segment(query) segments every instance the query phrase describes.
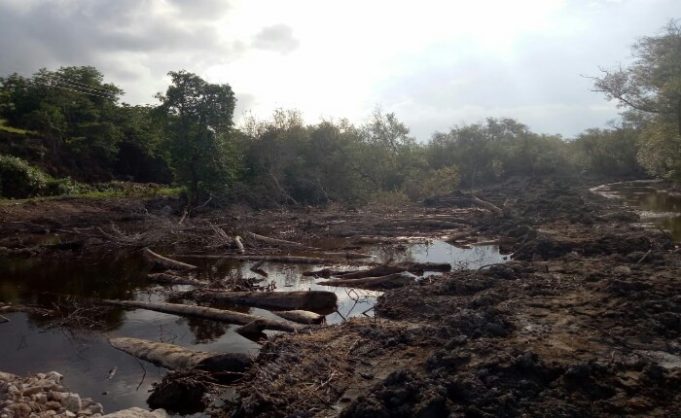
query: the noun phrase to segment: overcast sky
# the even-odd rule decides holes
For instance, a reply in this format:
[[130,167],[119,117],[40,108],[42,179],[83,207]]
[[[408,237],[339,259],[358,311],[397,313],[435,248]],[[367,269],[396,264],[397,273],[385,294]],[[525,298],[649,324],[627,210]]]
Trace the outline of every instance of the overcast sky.
[[95,65],[106,77],[126,91],[123,101],[134,104],[154,103],[153,95],[168,86],[167,71],[183,69],[194,72],[211,82],[230,84],[238,96],[237,120],[247,111],[266,119],[276,107],[300,109],[307,122],[344,117],[361,124],[378,105],[386,112],[395,112],[418,139],[427,139],[436,130],[444,131],[456,125],[478,122],[489,116],[515,118],[541,133],[558,133],[570,137],[589,127],[600,127],[617,117],[618,110],[598,93],[591,92],[592,82],[581,75],[598,75],[598,67],[611,67],[630,62],[632,44],[641,36],[658,34],[671,18],[681,18],[681,0],[409,0],[0,0],[0,75],[15,72],[30,74],[42,67],[53,69],[63,65]]

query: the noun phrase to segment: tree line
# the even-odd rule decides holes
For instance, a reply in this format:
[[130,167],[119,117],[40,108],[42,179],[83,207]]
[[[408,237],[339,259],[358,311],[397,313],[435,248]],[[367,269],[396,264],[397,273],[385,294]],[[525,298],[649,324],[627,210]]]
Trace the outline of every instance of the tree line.
[[[517,176],[568,175],[578,173],[618,177],[639,177],[646,174],[681,181],[681,30],[673,21],[662,35],[643,38],[634,48],[637,59],[629,68],[606,72],[595,80],[595,88],[627,109],[619,125],[604,129],[589,129],[570,141],[560,136],[535,133],[517,120],[492,118],[480,123],[457,126],[446,132],[435,132],[430,140],[419,144],[393,113],[374,112],[366,123],[358,125],[342,120],[305,124],[299,112],[277,109],[270,120],[260,121],[250,118],[241,127],[234,127],[235,94],[228,84],[212,84],[187,71],[170,72],[171,83],[165,93],[158,93],[156,106],[133,106],[120,102],[123,90],[106,80],[95,67],[64,67],[55,71],[41,70],[29,77],[12,74],[0,79],[0,117],[5,125],[25,130],[26,135],[8,134],[0,149],[0,190],[7,197],[9,186],[40,177],[41,170],[54,178],[70,176],[70,181],[91,182],[115,179],[139,182],[172,183],[183,187],[191,204],[210,198],[214,202],[245,201],[255,205],[320,204],[334,201],[361,202],[380,199],[417,200],[432,195],[450,193],[458,189],[471,189]],[[24,195],[64,192],[58,187],[28,188]],[[14,190],[10,197],[23,197],[21,191]],[[29,137],[41,138],[39,143],[28,141]]]

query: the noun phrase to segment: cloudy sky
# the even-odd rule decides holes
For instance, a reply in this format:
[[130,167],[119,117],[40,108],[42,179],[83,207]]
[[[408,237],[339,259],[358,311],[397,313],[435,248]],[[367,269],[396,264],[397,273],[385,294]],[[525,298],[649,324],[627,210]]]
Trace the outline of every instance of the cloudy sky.
[[15,72],[30,74],[42,67],[53,69],[63,65],[93,65],[126,91],[124,101],[135,104],[154,103],[153,95],[168,86],[167,71],[185,69],[216,83],[230,83],[238,98],[237,118],[248,112],[266,119],[276,107],[300,109],[307,122],[343,117],[362,123],[376,107],[394,113],[411,128],[415,137],[426,140],[435,130],[446,130],[453,126],[480,121],[489,116],[516,118],[537,131],[572,136],[588,127],[603,126],[617,116],[617,109],[599,94],[590,91],[592,83],[582,75],[598,75],[598,67],[611,67],[631,61],[631,44],[640,36],[658,34],[671,18],[681,18],[680,0],[408,0],[0,0],[0,75]]

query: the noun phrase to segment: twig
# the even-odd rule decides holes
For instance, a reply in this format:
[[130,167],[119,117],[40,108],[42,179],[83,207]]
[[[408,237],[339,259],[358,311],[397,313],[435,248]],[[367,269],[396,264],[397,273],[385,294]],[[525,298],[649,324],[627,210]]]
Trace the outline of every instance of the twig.
[[636,263],[636,264],[640,264],[641,263],[647,258],[650,253],[651,255],[652,249],[649,249]]
[[141,379],[136,389],[136,391],[139,390],[139,389],[144,381],[147,373],[146,369],[141,361],[136,357],[133,358],[135,358],[142,369],[143,370],[143,374]]

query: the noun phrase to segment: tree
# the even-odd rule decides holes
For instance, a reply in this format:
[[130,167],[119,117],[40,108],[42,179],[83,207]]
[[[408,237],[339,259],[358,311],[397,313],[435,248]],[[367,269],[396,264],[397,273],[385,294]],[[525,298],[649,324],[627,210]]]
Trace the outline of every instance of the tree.
[[[636,60],[627,68],[604,72],[604,77],[594,79],[596,90],[605,93],[608,99],[617,100],[619,105],[641,114],[638,118],[645,122],[641,136],[642,145],[640,149],[639,160],[649,172],[669,178],[681,178],[681,157],[678,152],[681,147],[681,27],[675,20],[668,24],[664,33],[658,36],[644,37],[632,47]],[[674,155],[669,155],[668,151],[674,151]]]
[[605,76],[595,79],[595,86],[598,91],[605,93],[608,98],[618,100],[620,105],[634,109],[642,112],[675,118],[677,133],[681,136],[681,26],[673,20],[666,28],[666,33],[659,36],[643,37],[633,48],[634,55],[637,59],[629,68],[612,71],[604,70]]
[[158,94],[157,97],[162,103],[157,109],[164,118],[172,168],[177,182],[185,186],[189,195],[190,202],[194,203],[205,194],[216,195],[224,193],[234,173],[226,158],[224,142],[228,139],[233,123],[232,119],[235,105],[235,97],[229,84],[214,84],[208,83],[196,75],[185,71],[169,72],[173,83],[168,88],[165,95]]

